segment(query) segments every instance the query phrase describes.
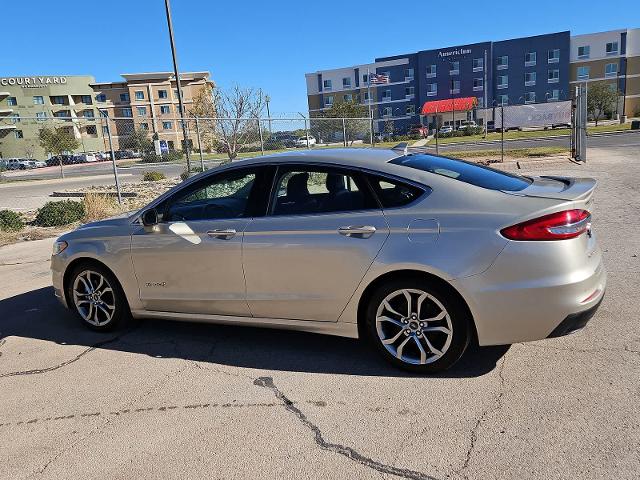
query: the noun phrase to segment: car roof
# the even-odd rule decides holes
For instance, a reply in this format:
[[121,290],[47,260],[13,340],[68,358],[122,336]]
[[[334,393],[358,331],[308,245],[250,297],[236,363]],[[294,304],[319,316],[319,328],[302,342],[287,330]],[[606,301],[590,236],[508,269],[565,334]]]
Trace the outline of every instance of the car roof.
[[233,163],[238,164],[242,163],[243,165],[265,163],[286,163],[311,162],[337,164],[345,166],[360,167],[378,167],[394,158],[400,157],[404,153],[398,150],[375,148],[331,148],[327,149],[316,149],[291,151],[234,161]]

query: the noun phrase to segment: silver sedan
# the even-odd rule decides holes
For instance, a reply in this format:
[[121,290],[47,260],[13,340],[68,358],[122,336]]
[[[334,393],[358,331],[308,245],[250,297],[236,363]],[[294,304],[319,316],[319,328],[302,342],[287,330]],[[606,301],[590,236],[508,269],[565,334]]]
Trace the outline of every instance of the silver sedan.
[[591,225],[595,180],[560,177],[524,177],[449,158],[385,149],[331,149],[295,152],[244,160],[205,172],[178,185],[136,213],[87,224],[57,239],[52,257],[53,285],[61,303],[74,310],[86,325],[99,331],[113,329],[130,318],[157,318],[291,329],[368,339],[385,359],[400,367],[429,374],[453,366],[471,342],[486,346],[558,337],[583,327],[596,311],[605,293],[606,273]]

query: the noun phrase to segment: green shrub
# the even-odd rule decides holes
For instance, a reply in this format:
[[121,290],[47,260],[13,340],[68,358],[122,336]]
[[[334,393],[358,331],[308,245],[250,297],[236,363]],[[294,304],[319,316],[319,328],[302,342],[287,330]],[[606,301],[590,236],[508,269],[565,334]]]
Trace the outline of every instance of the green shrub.
[[20,214],[11,210],[5,210],[0,210],[0,230],[5,231],[18,231],[24,228],[24,223]]
[[185,169],[180,175],[181,180],[184,181],[190,176],[188,171]]
[[153,182],[166,179],[166,177],[162,172],[156,171],[148,171],[143,173],[143,181],[152,182]]
[[85,207],[83,203],[70,200],[65,200],[61,201],[55,201],[47,202],[43,207],[38,210],[34,223],[39,226],[48,227],[66,225],[81,220],[85,214]]

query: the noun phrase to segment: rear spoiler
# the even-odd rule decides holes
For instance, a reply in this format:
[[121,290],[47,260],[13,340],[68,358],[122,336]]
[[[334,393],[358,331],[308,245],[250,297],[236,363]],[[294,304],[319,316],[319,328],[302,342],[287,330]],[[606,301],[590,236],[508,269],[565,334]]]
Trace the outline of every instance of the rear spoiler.
[[396,150],[403,151],[404,155],[407,155],[408,151],[408,143],[406,142],[402,142],[398,144],[391,148],[391,150]]

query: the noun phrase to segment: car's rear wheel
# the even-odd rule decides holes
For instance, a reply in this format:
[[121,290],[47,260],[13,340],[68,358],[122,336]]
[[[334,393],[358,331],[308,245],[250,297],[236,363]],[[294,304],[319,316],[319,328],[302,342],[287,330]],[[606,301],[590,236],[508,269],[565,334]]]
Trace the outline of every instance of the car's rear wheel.
[[436,373],[451,367],[463,354],[471,339],[471,320],[465,308],[444,289],[418,280],[409,279],[394,281],[380,287],[372,295],[366,311],[366,329],[370,339],[385,359],[398,367],[411,371],[422,373]]
[[68,288],[68,297],[75,311],[85,325],[94,330],[101,331],[108,331],[112,330],[125,321],[129,314],[129,308],[124,293],[117,280],[110,271],[98,265],[86,264],[76,267],[71,275]]

